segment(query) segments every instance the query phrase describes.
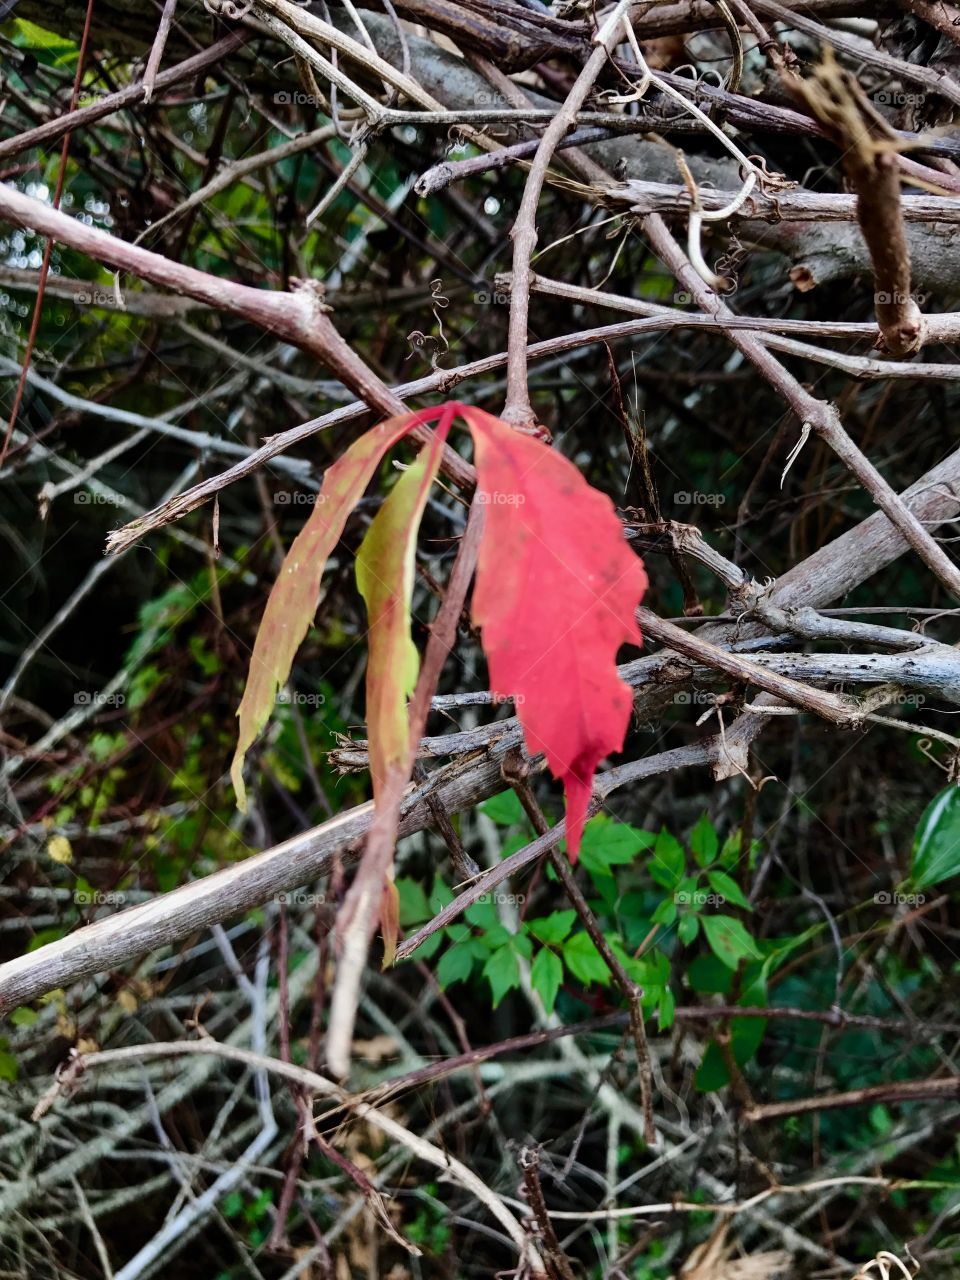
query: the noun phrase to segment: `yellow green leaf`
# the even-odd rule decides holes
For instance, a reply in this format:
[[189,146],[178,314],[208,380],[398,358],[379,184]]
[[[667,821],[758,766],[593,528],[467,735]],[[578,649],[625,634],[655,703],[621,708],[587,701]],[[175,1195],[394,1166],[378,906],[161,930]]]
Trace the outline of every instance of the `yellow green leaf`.
[[[407,700],[415,687],[419,669],[419,656],[411,636],[411,613],[417,536],[431,486],[438,470],[448,423],[444,422],[410,467],[404,471],[369,528],[356,558],[356,577],[368,614],[368,656],[366,680],[366,715],[368,730],[370,766],[375,800],[380,804],[392,773],[409,770],[409,726]],[[380,921],[385,947],[384,965],[391,965],[395,953],[399,914],[391,858],[378,874],[383,878],[380,906]]]
[[47,846],[48,856],[57,863],[68,864],[73,861],[73,853],[71,843],[67,837],[60,835],[55,835],[49,838]]
[[247,681],[238,711],[239,723],[238,743],[230,770],[239,809],[246,810],[246,796],[242,773],[245,755],[273,711],[278,688],[287,681],[294,657],[316,612],[321,579],[326,562],[340,538],[350,512],[362,496],[385,451],[416,424],[416,415],[405,414],[385,421],[362,436],[327,471],[315,505],[306,524],[292,544],[270,594],[254,647]]
[[411,611],[417,535],[430,490],[439,467],[443,442],[439,433],[402,475],[370,526],[356,557],[357,584],[366,604],[369,625],[366,696],[370,762],[375,797],[384,782],[388,768],[405,761],[408,751],[407,699],[414,689],[419,669],[419,655],[411,637]]

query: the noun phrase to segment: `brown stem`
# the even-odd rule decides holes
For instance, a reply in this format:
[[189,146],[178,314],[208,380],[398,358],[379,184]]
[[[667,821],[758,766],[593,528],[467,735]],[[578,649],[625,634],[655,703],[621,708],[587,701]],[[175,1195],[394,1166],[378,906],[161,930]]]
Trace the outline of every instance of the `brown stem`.
[[953,43],[960,45],[960,11],[953,5],[945,3],[945,0],[897,0],[901,8],[926,22]]
[[526,1147],[519,1153],[519,1161],[523,1176],[523,1182],[527,1200],[544,1246],[544,1260],[550,1280],[575,1280],[570,1261],[559,1242],[545,1201],[539,1176],[539,1149]]
[[[127,272],[231,313],[294,344],[320,360],[356,394],[371,407],[388,416],[406,412],[405,404],[383,383],[343,339],[330,320],[322,298],[322,289],[309,280],[290,293],[259,289],[214,276],[122,240],[53,209],[6,186],[0,185],[0,215],[18,226],[31,229],[67,245],[116,270]],[[469,489],[475,482],[474,470],[445,444],[440,469],[457,484]],[[419,443],[428,443],[433,431],[421,425],[410,433]]]
[[754,1106],[743,1114],[744,1121],[751,1123],[794,1115],[886,1102],[908,1102],[939,1098],[960,1097],[960,1075],[945,1078],[882,1084],[845,1092]]
[[156,36],[149,55],[142,82],[144,103],[150,103],[155,86],[157,75],[172,24],[176,8],[177,0],[165,0],[161,17]]
[[840,149],[844,172],[857,197],[857,218],[874,267],[875,307],[883,347],[898,358],[916,353],[922,346],[925,336],[923,316],[911,293],[911,258],[904,228],[897,157],[898,141],[896,133],[866,99],[855,76],[838,64],[828,46],[823,61],[810,79],[791,81],[794,91],[830,130]]
[[[596,917],[579,887],[566,857],[554,846],[548,851],[551,863],[571,903],[624,998],[628,1002],[631,1031],[636,1049],[638,1074],[644,1123],[644,1138],[649,1145],[656,1141],[652,1102],[652,1072],[641,1001],[643,992],[630,976],[610,946]],[[511,784],[538,835],[546,835],[550,828],[522,768],[511,768],[505,763],[504,776]]]
[[537,207],[550,162],[561,139],[576,124],[577,116],[602,69],[607,63],[610,49],[621,37],[621,23],[633,0],[621,0],[595,38],[597,46],[591,54],[566,99],[544,132],[528,173],[520,206],[511,234],[513,242],[513,277],[508,336],[507,394],[502,419],[519,427],[532,428],[536,426],[536,418],[530,403],[527,381],[527,350],[531,259],[538,241],[536,222]]
[[[2,470],[18,416],[37,335],[52,252],[53,240],[49,236],[45,243],[37,290],[28,338],[7,427],[0,451],[0,470]],[[75,107],[85,67],[87,48],[95,0],[88,0],[71,95],[70,110]],[[63,137],[56,184],[52,202],[53,209],[59,209],[65,180],[71,139],[69,131]]]
[[740,683],[753,684],[792,705],[820,716],[841,727],[851,728],[858,723],[860,716],[859,706],[851,699],[813,688],[789,677],[776,675],[748,659],[728,652],[686,632],[681,628],[658,617],[644,607],[637,609],[637,619],[644,634],[653,637],[677,652],[722,672]]
[[[67,112],[34,128],[14,135],[0,142],[0,161],[33,148],[45,148],[68,133],[76,131],[144,99],[144,83],[141,81],[79,109]],[[235,31],[193,56],[157,75],[154,88],[159,90],[198,76],[234,51],[244,42],[245,32]]]
[[[960,571],[915,515],[857,447],[844,429],[834,406],[813,397],[765,347],[762,337],[731,331],[731,341],[745,354],[789,404],[803,425],[809,424],[829,445],[870,494],[911,547],[953,595],[960,599]],[[718,319],[726,320],[732,315],[723,300],[701,279],[677,244],[660,215],[653,214],[645,219],[644,226],[655,250],[682,284],[690,290],[700,306]]]

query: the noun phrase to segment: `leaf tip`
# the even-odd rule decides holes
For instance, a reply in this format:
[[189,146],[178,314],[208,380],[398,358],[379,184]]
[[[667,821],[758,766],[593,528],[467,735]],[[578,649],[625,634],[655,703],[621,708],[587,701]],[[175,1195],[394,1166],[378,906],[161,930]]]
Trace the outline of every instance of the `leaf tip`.
[[568,855],[571,864],[576,865],[579,858],[580,845],[585,824],[591,795],[593,770],[591,769],[585,778],[572,771],[564,777],[564,787],[566,802],[566,836]]
[[239,746],[233,758],[230,772],[231,780],[235,793],[237,808],[242,814],[246,814],[248,809],[247,796],[242,774],[245,752]]

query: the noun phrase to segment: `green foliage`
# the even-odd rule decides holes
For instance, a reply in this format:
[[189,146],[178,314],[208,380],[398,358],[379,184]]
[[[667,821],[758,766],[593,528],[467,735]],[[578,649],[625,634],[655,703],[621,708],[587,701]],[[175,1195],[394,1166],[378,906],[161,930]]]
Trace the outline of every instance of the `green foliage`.
[[759,958],[759,952],[753,940],[743,925],[737,919],[720,915],[703,915],[702,924],[708,943],[716,956],[731,969],[736,969],[742,960],[750,958]]
[[19,1066],[16,1056],[9,1049],[9,1041],[4,1037],[0,1037],[0,1081],[12,1083],[17,1080],[19,1073]]
[[[597,895],[591,906],[603,929],[604,940],[630,978],[642,988],[644,1009],[657,1014],[660,1029],[671,1026],[675,1009],[670,956],[677,946],[691,947],[702,933],[712,954],[693,961],[694,967],[712,961],[727,978],[714,989],[728,991],[733,973],[746,963],[756,972],[749,984],[751,999],[763,1003],[760,949],[744,924],[734,916],[709,910],[720,903],[749,912],[750,904],[730,872],[739,855],[739,839],[723,842],[705,814],[692,829],[688,848],[665,828],[655,834],[601,815],[586,824],[579,861]],[[590,987],[612,988],[615,983],[605,959],[571,907],[536,916],[526,914],[525,896],[497,891],[470,905],[461,920],[432,934],[417,951],[422,959],[440,953],[435,974],[442,988],[480,980],[486,984],[493,1010],[522,983],[523,964],[529,964],[529,982],[548,1012],[582,998]],[[452,898],[452,891],[437,877],[428,895],[416,881],[402,876],[398,882],[401,924],[408,931],[426,922]],[[514,792],[504,792],[483,804],[483,813],[504,830],[503,855],[528,842],[533,834]],[[757,1049],[765,1021],[744,1019],[733,1031],[734,1051],[746,1061]]]
[[414,1219],[404,1225],[404,1232],[410,1241],[420,1247],[428,1257],[436,1257],[443,1254],[449,1247],[451,1236],[448,1209],[438,1198],[439,1189],[436,1183],[428,1183],[418,1189],[417,1193],[420,1204]]
[[255,1248],[261,1245],[269,1236],[272,1223],[272,1211],[274,1203],[274,1191],[270,1188],[266,1188],[250,1199],[239,1190],[228,1193],[224,1198],[220,1207],[223,1216],[243,1228],[245,1237],[249,1244]]
[[960,873],[960,786],[951,784],[932,799],[919,820],[915,834],[909,881],[912,889],[919,890],[939,883]]

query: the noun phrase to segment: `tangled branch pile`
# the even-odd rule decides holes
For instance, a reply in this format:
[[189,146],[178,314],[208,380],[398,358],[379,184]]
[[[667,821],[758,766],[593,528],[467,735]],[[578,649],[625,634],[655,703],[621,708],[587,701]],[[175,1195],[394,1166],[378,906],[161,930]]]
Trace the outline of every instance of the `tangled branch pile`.
[[[776,1276],[950,1276],[960,1260],[957,1036],[960,706],[957,392],[960,327],[960,10],[940,0],[624,0],[608,5],[517,0],[135,0],[0,0],[1,533],[6,547],[0,753],[3,846],[0,1239],[5,1275],[44,1277],[586,1276],[638,1280],[776,1280]],[[374,457],[359,431],[410,413]],[[229,774],[244,683],[257,714],[242,722],[234,793]],[[445,432],[457,410],[479,440]],[[423,663],[409,681],[408,626]]]

